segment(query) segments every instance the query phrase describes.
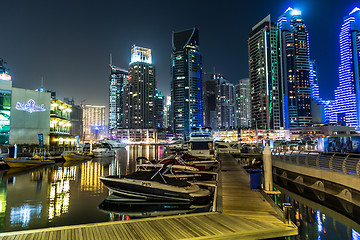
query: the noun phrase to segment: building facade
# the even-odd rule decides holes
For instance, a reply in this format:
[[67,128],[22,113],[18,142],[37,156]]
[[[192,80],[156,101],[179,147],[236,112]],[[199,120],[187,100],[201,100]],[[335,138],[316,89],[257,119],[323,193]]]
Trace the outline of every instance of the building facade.
[[359,92],[360,90],[359,86],[360,82],[359,70],[360,57],[359,59],[360,51],[360,9],[356,7],[344,19],[339,36],[340,42],[340,55],[339,78],[339,85],[335,91],[335,108],[336,122],[339,124],[357,128],[360,128],[360,122],[359,118],[360,114],[360,96]]
[[109,105],[109,133],[111,134],[112,130],[115,129],[123,128],[124,121],[123,117],[124,105],[124,91],[128,83],[128,71],[119,68],[114,65],[110,64],[109,66],[110,70]]
[[199,28],[194,28],[182,31],[173,32],[172,37],[172,43],[173,51],[171,57],[171,76],[172,74],[171,89],[172,109],[174,121],[173,127],[175,135],[177,139],[183,139],[189,136],[192,127],[199,127],[203,125],[202,100],[202,59],[199,49]]
[[217,124],[219,128],[223,128],[226,129],[237,126],[236,125],[236,120],[235,93],[235,86],[221,75],[218,74],[219,78],[217,80],[216,93],[217,91],[216,102]]
[[141,47],[133,45],[131,52],[131,61],[129,67],[129,79],[124,92],[124,111],[123,128],[130,129],[147,129],[154,128],[154,102],[156,85],[155,78],[155,69],[152,63],[151,49]]
[[164,128],[164,97],[160,92],[156,91],[156,93],[154,97],[154,126],[156,129],[160,128]]
[[235,85],[236,99],[236,109],[237,123],[237,127],[244,129],[245,128],[250,128],[251,126],[251,101],[250,86],[250,82],[249,78],[244,78],[246,79],[240,79],[238,84]]
[[269,15],[253,27],[248,40],[249,68],[250,89],[251,99],[251,125],[253,128],[264,129],[271,129],[278,130],[284,127],[284,116],[283,97],[282,93],[283,87],[280,74],[279,55],[279,37],[278,24],[271,22],[270,15]]
[[94,141],[103,139],[106,135],[107,129],[105,119],[105,106],[83,105],[83,120],[84,137],[83,141]]
[[311,89],[309,79],[309,42],[307,29],[302,17],[301,12],[293,9],[289,7],[278,19],[280,43],[281,69],[281,75],[283,82],[284,108],[285,118],[285,126],[287,127],[308,126],[312,124],[311,109]]
[[205,74],[205,80],[203,84],[203,104],[204,126],[207,127],[211,127],[214,131],[217,127],[217,114],[216,110],[217,90],[217,82],[216,80],[211,78],[212,74]]

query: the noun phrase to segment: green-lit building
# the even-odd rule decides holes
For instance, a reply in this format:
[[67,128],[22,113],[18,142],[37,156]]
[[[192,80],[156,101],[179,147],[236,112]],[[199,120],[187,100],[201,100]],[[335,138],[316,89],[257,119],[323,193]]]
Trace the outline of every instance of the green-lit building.
[[278,27],[278,23],[272,23],[269,15],[253,27],[248,40],[249,66],[249,71],[251,102],[251,126],[254,128],[279,130],[284,127],[284,120],[283,97],[282,93],[283,89],[280,73],[280,60]]
[[9,144],[10,126],[11,93],[12,86],[11,77],[8,73],[6,67],[5,69],[4,63],[5,63],[3,59],[0,59],[0,145]]

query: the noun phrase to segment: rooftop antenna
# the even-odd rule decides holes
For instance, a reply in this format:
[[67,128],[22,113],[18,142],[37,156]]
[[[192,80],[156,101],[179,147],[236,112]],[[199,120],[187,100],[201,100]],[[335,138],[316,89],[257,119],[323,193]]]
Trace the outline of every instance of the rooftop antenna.
[[112,65],[112,53],[110,53],[110,65]]
[[43,90],[43,83],[44,77],[42,75],[41,80],[41,87]]
[[215,66],[213,66],[213,73],[215,74],[216,73]]

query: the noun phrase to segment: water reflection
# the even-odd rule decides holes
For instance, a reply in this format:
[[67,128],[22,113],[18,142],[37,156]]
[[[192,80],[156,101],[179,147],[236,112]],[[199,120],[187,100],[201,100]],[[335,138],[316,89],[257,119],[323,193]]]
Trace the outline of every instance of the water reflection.
[[299,230],[299,235],[294,237],[289,237],[286,239],[345,239],[343,240],[352,239],[359,239],[360,225],[353,220],[333,210],[299,195],[279,186],[276,186],[282,193],[280,197],[276,200],[280,207],[283,202],[290,202],[292,206],[291,213],[291,219],[297,226]]
[[27,169],[15,168],[0,172],[1,179],[0,184],[0,232],[40,228],[56,226],[79,224],[117,220],[112,212],[110,213],[99,209],[98,207],[109,195],[107,188],[105,188],[98,178],[99,176],[116,175],[120,174],[123,175],[128,174],[134,171],[136,167],[135,159],[143,155],[149,159],[155,159],[160,158],[163,152],[162,146],[152,146],[148,145],[144,146],[136,145],[138,146],[129,146],[125,149],[118,150],[115,157],[109,158],[101,158],[83,162],[74,162],[57,163],[50,166],[44,166],[36,168]]

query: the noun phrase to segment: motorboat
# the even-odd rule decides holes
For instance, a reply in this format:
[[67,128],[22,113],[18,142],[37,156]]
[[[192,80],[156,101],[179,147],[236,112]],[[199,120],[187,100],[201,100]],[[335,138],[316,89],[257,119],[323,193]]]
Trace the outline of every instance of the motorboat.
[[42,156],[34,156],[32,157],[19,157],[15,158],[7,157],[3,158],[4,162],[10,166],[8,167],[15,168],[22,168],[33,167],[42,165],[51,164],[55,163],[55,161],[47,159]]
[[210,159],[215,158],[214,153],[213,142],[214,140],[211,128],[197,127],[192,128],[191,134],[190,132],[188,153],[193,156],[198,158],[205,159]]
[[241,153],[240,148],[238,143],[234,142],[215,142],[215,155],[217,155],[220,153],[228,153],[234,155],[238,155]]
[[104,139],[99,141],[98,143],[104,143],[110,145],[112,149],[116,149],[125,148],[127,145],[127,143],[116,141],[118,140],[106,139],[107,138]]
[[76,161],[91,160],[93,158],[92,154],[85,152],[78,151],[76,152],[65,152],[60,155],[67,161]]
[[206,189],[202,189],[198,185],[192,184],[186,181],[168,177],[163,175],[169,171],[173,164],[171,163],[164,164],[163,167],[156,171],[155,173],[151,171],[138,171],[128,175],[122,176],[116,176],[98,177],[110,191],[122,197],[136,199],[141,199],[149,201],[183,201],[188,202],[199,201],[199,200],[210,196],[210,191]]
[[201,171],[204,171],[209,170],[218,166],[218,162],[214,157],[212,158],[200,158],[192,155],[187,152],[178,152],[165,158],[160,161],[159,160],[159,164],[164,164],[175,160],[175,166],[180,165],[184,165],[193,167]]
[[106,143],[100,143],[102,144],[95,145],[92,151],[93,154],[95,158],[104,157],[111,157],[115,156],[116,153],[114,149],[112,149],[111,145],[110,145]]

